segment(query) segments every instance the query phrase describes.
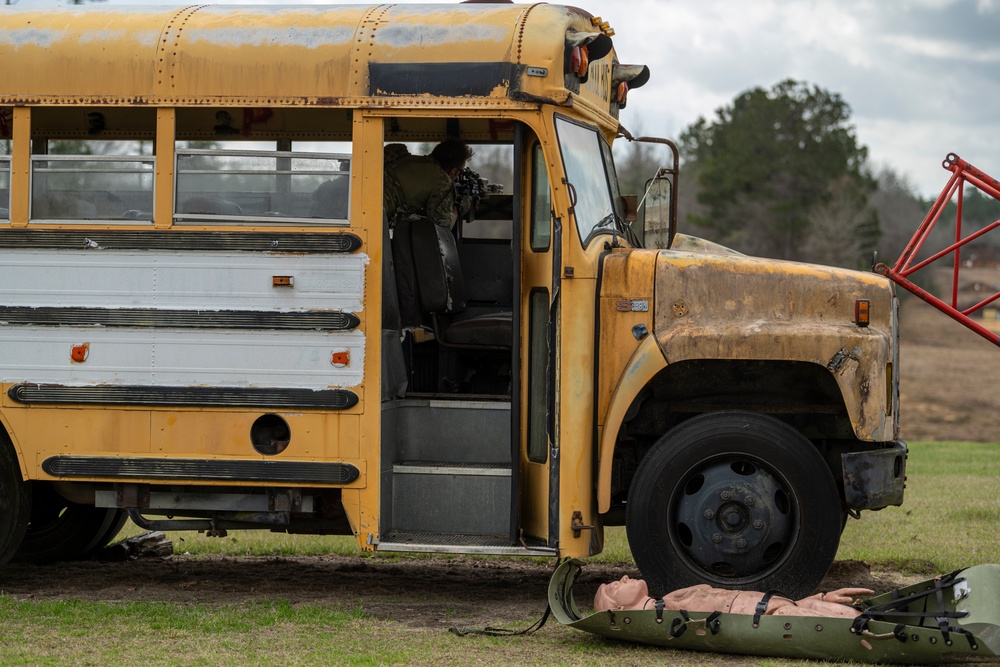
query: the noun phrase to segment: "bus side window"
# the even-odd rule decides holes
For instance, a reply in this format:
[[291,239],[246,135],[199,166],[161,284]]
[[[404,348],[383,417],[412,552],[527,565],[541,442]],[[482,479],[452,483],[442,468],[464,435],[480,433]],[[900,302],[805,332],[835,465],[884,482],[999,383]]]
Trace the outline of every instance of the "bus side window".
[[32,221],[97,220],[129,224],[141,221],[152,223],[155,160],[154,156],[135,154],[142,147],[129,142],[63,140],[45,145],[45,154],[34,154],[31,158],[31,217]]
[[549,183],[545,161],[541,145],[536,143],[532,148],[531,163],[532,172],[531,177],[531,208],[530,231],[530,244],[533,251],[540,252],[548,250],[551,236],[551,204]]
[[248,150],[233,147],[238,142],[227,142],[225,146],[202,149],[177,146],[176,200],[179,204],[174,221],[179,224],[198,224],[215,222],[229,224],[303,224],[345,226],[349,225],[350,154],[303,152],[291,150]]

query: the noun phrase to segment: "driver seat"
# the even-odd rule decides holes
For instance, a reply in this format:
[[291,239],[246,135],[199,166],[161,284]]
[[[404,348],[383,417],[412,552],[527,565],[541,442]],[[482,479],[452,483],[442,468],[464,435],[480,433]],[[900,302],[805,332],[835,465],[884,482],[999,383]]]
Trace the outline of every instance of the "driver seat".
[[509,350],[512,346],[513,334],[512,313],[501,311],[469,316],[466,312],[467,298],[455,237],[450,230],[425,218],[419,218],[403,222],[409,224],[413,262],[421,309],[429,316],[435,336],[440,345],[453,348]]

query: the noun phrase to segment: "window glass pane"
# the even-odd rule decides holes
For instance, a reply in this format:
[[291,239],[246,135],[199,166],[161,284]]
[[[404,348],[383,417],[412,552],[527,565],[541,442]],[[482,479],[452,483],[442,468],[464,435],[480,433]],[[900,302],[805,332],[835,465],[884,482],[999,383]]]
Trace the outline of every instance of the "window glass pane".
[[531,248],[535,251],[544,251],[549,248],[551,233],[551,204],[548,174],[541,146],[537,144],[532,149],[532,172],[530,238]]
[[39,155],[31,157],[31,219],[36,220],[98,220],[128,223],[152,220],[155,159],[151,156],[137,156],[77,154],[73,155]]
[[251,224],[266,222],[312,222],[316,224],[348,225],[349,210],[350,156],[345,154],[302,153],[282,151],[247,151],[178,149],[177,155],[176,197],[177,207],[175,218],[179,223],[204,221],[247,222]]
[[548,325],[549,293],[544,289],[536,289],[531,292],[529,299],[529,359],[527,408],[528,430],[527,454],[530,461],[544,463],[548,456],[548,437],[546,431],[546,409],[548,405],[546,387],[548,358],[549,356],[547,331]]
[[6,221],[9,220],[10,182],[10,157],[6,155],[0,155],[0,220]]
[[587,244],[594,231],[602,227],[613,229],[616,221],[599,133],[595,130],[558,118],[556,122],[559,144],[565,170],[575,196],[575,218],[581,242]]
[[621,210],[620,189],[613,158],[611,147],[606,141],[603,136],[599,136],[600,145],[603,158],[608,185],[610,189],[611,201],[617,215],[623,219],[623,213]]

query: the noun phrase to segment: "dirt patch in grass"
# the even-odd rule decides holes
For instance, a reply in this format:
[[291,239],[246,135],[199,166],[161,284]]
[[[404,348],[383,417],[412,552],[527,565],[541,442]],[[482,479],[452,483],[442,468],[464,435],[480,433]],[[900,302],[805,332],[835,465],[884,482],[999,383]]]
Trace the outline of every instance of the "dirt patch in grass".
[[[143,559],[119,564],[91,561],[50,565],[9,564],[0,571],[0,592],[19,599],[66,599],[90,601],[153,601],[183,604],[234,605],[264,599],[325,605],[345,609],[359,609],[366,615],[399,623],[414,628],[432,628],[502,626],[514,627],[541,616],[546,606],[546,592],[553,565],[515,559],[433,558],[392,559],[362,556],[257,557],[197,557],[176,555],[162,559]],[[837,561],[820,590],[859,586],[883,591],[910,583],[909,579],[890,571],[873,570],[859,561]],[[629,567],[594,563],[586,565],[574,591],[580,607],[589,607],[598,586],[626,575],[637,577],[639,572]]]

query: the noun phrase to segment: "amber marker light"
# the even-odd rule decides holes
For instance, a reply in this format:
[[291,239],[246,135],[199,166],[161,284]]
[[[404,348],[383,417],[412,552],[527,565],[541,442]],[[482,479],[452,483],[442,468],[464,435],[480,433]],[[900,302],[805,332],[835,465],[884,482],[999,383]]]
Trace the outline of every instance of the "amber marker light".
[[868,327],[870,320],[870,300],[866,299],[857,299],[855,303],[855,322],[858,327]]

